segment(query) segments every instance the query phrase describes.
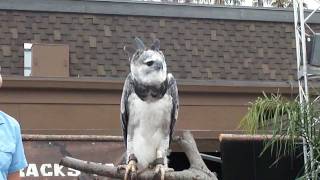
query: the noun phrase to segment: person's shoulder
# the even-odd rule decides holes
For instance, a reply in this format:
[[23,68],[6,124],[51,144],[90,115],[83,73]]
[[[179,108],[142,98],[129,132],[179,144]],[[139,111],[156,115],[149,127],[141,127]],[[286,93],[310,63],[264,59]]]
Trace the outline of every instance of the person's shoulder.
[[0,122],[3,121],[4,121],[4,123],[15,128],[20,128],[20,126],[17,120],[11,116],[2,111],[0,111]]

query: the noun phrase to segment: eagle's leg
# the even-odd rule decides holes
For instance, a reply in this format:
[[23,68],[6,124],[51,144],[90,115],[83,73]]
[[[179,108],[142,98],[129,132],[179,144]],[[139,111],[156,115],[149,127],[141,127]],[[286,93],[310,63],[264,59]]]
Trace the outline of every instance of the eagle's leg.
[[131,177],[130,180],[138,179],[137,178],[137,159],[134,154],[130,154],[129,158],[128,163],[127,165],[122,165],[118,166],[118,169],[125,169],[125,175],[124,180],[128,180],[129,173],[130,175],[131,173]]
[[165,158],[158,158],[155,160],[157,161],[155,162],[159,164],[156,164],[155,171],[156,174],[160,174],[161,180],[164,180],[165,174],[165,168],[164,164],[161,164],[161,160],[163,163],[164,159]]
[[157,150],[157,158],[154,163],[155,163],[156,167],[155,165],[155,173],[160,175],[161,179],[162,180],[166,179],[165,178],[165,172],[169,171],[173,171],[173,169],[169,168],[168,167],[167,160],[165,155],[166,153],[165,151]]

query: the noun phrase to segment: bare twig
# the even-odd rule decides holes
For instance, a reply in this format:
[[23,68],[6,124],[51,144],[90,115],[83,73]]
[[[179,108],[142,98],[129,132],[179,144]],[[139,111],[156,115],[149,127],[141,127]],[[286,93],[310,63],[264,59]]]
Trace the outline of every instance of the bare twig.
[[[185,170],[181,171],[166,172],[165,177],[166,180],[175,180],[179,179],[188,180],[195,180],[199,179],[204,180],[204,179],[217,180],[217,178],[215,174],[209,170],[203,161],[200,155],[198,150],[194,139],[192,135],[189,131],[184,132],[182,137],[177,139],[178,144],[179,144],[189,160],[190,164],[190,168]],[[92,174],[96,174],[102,176],[114,178],[123,179],[125,171],[121,170],[117,170],[117,167],[98,164],[99,163],[89,162],[69,157],[65,157],[61,160],[60,164],[64,166],[79,170],[86,173]],[[144,180],[151,179],[158,176],[153,170],[148,170],[138,174],[138,179]]]

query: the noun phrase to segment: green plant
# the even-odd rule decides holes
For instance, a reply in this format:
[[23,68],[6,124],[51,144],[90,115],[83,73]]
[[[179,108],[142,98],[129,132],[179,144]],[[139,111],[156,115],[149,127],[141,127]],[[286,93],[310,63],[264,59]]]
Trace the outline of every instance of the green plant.
[[[266,95],[264,92],[262,97],[258,97],[256,101],[250,104],[248,112],[240,123],[240,127],[241,127],[250,133],[257,134],[255,133],[264,134],[271,134],[271,138],[267,141],[266,141],[264,150],[270,147],[275,148],[277,157],[279,157],[284,153],[293,154],[297,144],[303,141],[305,156],[305,168],[304,175],[303,175],[297,179],[309,179],[316,180],[320,171],[319,161],[320,157],[320,141],[319,122],[320,112],[318,98],[314,99],[313,101],[306,104],[300,104],[297,99],[292,100],[283,97],[279,94]],[[282,143],[278,143],[280,139]]]

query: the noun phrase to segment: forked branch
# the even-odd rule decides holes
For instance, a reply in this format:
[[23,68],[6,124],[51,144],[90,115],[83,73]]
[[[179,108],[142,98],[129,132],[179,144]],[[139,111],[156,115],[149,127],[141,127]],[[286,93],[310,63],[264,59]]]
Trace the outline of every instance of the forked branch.
[[[183,133],[182,137],[178,138],[177,142],[185,153],[190,163],[190,168],[185,170],[181,171],[166,172],[165,177],[166,180],[175,180],[179,179],[188,180],[195,180],[199,179],[203,180],[207,179],[213,180],[217,180],[215,173],[211,172],[207,167],[202,159],[200,155],[194,139],[192,135],[189,131]],[[79,170],[86,173],[91,174],[96,174],[100,176],[108,177],[113,178],[123,179],[125,174],[124,170],[118,170],[118,168],[114,166],[110,166],[98,164],[99,163],[89,162],[69,157],[65,157],[61,160],[60,164],[64,166]],[[161,178],[152,170],[148,170],[142,172],[137,175],[138,179],[145,180],[153,179],[155,177]]]

